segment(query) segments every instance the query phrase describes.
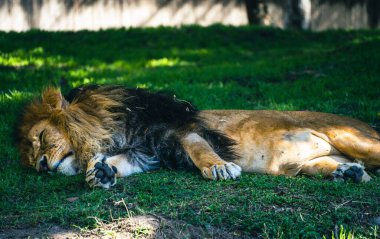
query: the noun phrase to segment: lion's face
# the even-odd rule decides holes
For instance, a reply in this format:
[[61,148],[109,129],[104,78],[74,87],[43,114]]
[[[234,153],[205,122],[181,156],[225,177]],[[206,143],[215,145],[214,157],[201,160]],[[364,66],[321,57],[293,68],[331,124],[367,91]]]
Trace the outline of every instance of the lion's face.
[[34,125],[30,130],[27,137],[28,141],[31,143],[26,153],[25,152],[31,166],[36,168],[37,171],[45,171],[58,172],[67,175],[75,175],[81,171],[79,163],[75,157],[75,153],[72,149],[69,143],[61,132],[47,121],[45,120]]

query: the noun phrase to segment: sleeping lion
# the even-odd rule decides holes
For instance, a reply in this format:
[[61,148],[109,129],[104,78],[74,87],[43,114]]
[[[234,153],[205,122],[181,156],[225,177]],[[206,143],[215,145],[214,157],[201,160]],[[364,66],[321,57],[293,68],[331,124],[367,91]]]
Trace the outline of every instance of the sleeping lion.
[[351,118],[324,113],[301,111],[280,111],[210,110],[198,111],[188,102],[164,95],[137,89],[129,89],[119,86],[102,86],[92,85],[74,89],[64,98],[59,89],[49,88],[42,93],[41,99],[34,101],[26,108],[19,128],[20,140],[19,148],[23,162],[39,171],[58,172],[67,175],[73,175],[83,172],[90,187],[99,187],[108,188],[116,184],[116,178],[165,167],[175,169],[198,169],[205,178],[215,180],[235,179],[240,176],[242,171],[247,172],[294,176],[300,174],[310,175],[321,174],[336,181],[344,181],[350,179],[356,182],[369,182],[370,177],[365,170],[378,170],[380,166],[380,135],[367,124]]

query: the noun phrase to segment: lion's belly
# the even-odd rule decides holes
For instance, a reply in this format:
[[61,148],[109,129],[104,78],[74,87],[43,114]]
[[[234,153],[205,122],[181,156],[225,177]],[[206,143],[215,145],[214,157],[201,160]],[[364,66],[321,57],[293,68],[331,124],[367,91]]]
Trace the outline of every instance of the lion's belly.
[[299,167],[305,162],[315,158],[330,155],[336,155],[340,154],[336,149],[327,142],[319,137],[313,134],[313,130],[302,127],[302,124],[293,122],[287,115],[282,112],[276,111],[271,112],[255,111],[204,111],[200,114],[206,121],[210,127],[221,131],[233,139],[237,142],[237,150],[241,157],[236,163],[242,167],[243,171],[276,174],[296,174]]
[[312,159],[328,155],[338,154],[337,150],[330,145],[329,143],[314,135],[309,130],[305,129],[304,130],[290,131],[279,131],[264,135],[257,136],[259,135],[243,133],[244,137],[235,138],[238,143],[238,147],[241,157],[236,163],[242,167],[243,171],[250,172],[268,173],[275,174],[296,174],[299,170],[299,166]]

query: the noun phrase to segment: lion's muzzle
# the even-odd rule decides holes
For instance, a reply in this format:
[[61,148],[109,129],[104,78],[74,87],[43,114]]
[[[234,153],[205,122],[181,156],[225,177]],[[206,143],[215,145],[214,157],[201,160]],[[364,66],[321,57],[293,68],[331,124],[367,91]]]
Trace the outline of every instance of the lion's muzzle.
[[49,169],[49,168],[46,155],[42,155],[37,164],[37,167],[36,168],[38,172],[43,171],[48,171]]

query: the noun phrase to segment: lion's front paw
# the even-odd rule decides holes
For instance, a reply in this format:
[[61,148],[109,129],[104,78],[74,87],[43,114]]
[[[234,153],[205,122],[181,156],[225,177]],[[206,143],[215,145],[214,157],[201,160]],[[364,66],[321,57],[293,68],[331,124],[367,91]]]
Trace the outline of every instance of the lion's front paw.
[[214,180],[220,180],[235,179],[241,175],[241,170],[240,166],[230,162],[227,163],[218,165],[213,165],[210,167],[205,167],[202,169],[202,173],[203,177]]
[[106,189],[107,189],[116,184],[116,175],[117,171],[116,167],[112,166],[111,167],[105,162],[97,162],[94,166],[94,168],[88,171],[86,176],[86,180],[88,183],[90,187],[102,187]]
[[371,177],[366,173],[363,166],[357,163],[344,163],[339,165],[337,169],[333,172],[334,180],[335,181],[347,181],[348,179],[352,179],[353,181],[357,183],[362,182],[366,182],[370,181]]

